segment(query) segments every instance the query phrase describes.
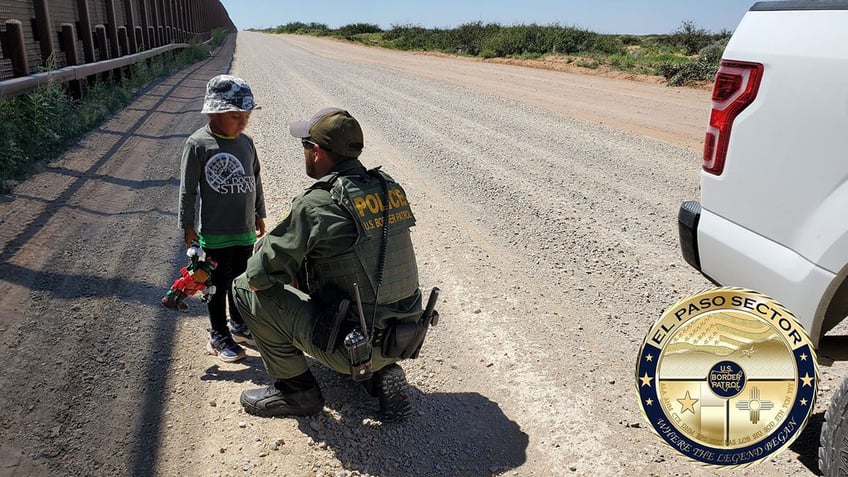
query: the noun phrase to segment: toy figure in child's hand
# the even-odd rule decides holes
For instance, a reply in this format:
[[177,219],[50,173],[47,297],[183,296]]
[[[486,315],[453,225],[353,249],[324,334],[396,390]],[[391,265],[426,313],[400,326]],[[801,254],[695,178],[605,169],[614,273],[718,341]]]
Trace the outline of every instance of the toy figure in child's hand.
[[202,291],[202,301],[207,302],[215,292],[215,287],[212,283],[211,274],[218,264],[214,261],[207,258],[205,252],[197,242],[193,241],[185,254],[190,258],[189,264],[180,270],[181,278],[177,279],[172,286],[161,300],[162,305],[169,308],[185,311],[189,307],[183,302],[188,297]]

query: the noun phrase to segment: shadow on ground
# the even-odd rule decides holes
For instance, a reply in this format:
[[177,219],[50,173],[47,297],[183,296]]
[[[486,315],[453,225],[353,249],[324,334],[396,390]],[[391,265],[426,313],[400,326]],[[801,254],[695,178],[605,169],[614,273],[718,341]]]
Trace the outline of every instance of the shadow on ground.
[[[409,390],[415,411],[412,417],[400,423],[380,422],[378,401],[367,393],[364,387],[308,358],[312,370],[320,384],[326,402],[324,410],[317,416],[296,418],[300,431],[334,453],[343,468],[369,475],[470,477],[499,475],[525,463],[529,438],[516,423],[506,417],[497,404],[479,393],[424,393],[411,384]],[[208,368],[200,380],[224,380],[237,383],[252,382],[258,387],[268,386],[274,380],[266,374],[260,357],[251,357],[245,368],[229,371],[214,365]]]
[[396,423],[380,423],[378,401],[367,393],[362,385],[354,382],[349,378],[328,370],[316,371],[327,402],[323,414],[315,418],[301,418],[298,427],[315,441],[323,443],[334,452],[344,468],[372,475],[459,476],[469,477],[498,475],[525,463],[529,438],[518,425],[507,417],[496,403],[476,392],[456,393],[425,393],[413,386],[409,387],[415,413],[408,420]]

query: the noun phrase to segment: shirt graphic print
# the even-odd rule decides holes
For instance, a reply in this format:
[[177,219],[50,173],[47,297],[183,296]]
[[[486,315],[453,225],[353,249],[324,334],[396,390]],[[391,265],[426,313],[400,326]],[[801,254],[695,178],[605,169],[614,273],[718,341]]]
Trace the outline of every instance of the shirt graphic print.
[[256,188],[255,177],[251,176],[246,176],[244,168],[240,161],[232,154],[225,152],[221,152],[211,157],[207,162],[205,169],[205,173],[206,181],[213,190],[220,194],[240,194],[254,192]]

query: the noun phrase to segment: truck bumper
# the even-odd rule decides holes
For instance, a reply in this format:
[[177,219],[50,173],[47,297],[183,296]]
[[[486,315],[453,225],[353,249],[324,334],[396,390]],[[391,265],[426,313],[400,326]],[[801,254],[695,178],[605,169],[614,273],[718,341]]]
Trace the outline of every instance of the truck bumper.
[[835,278],[834,274],[812,263],[794,251],[707,210],[702,208],[698,202],[687,202],[681,205],[679,216],[679,228],[681,248],[686,261],[717,285],[744,287],[776,298],[791,311],[809,334],[816,347],[823,332],[820,305],[820,298],[827,295],[827,290]]
[[681,204],[678,216],[678,228],[680,245],[683,257],[687,263],[697,270],[701,271],[700,259],[698,249],[697,230],[700,219],[701,211],[701,204],[697,201],[687,201]]

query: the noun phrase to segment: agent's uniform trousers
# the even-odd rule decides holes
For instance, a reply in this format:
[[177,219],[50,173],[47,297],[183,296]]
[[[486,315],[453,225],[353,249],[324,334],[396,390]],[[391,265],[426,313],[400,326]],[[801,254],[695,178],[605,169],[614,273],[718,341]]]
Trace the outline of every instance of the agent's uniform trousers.
[[[319,349],[312,342],[312,330],[316,313],[315,306],[308,295],[290,286],[276,285],[268,289],[254,292],[250,290],[245,276],[241,275],[233,281],[233,291],[236,303],[255,340],[269,374],[278,379],[292,378],[305,372],[308,368],[304,353],[308,354],[324,365],[342,374],[350,375],[350,364],[347,352],[342,343],[332,354]],[[372,353],[372,369],[376,371],[398,359],[383,358],[379,349],[375,348]]]

